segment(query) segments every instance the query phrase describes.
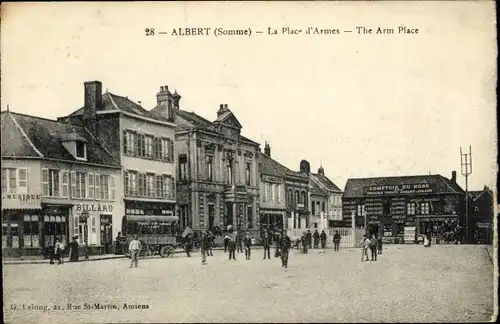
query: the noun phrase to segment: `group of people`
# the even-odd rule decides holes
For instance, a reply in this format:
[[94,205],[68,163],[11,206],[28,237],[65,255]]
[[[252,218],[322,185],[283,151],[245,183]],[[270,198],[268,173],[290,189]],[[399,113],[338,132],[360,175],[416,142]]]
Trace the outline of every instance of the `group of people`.
[[[298,248],[302,254],[308,254],[308,249],[312,247],[315,249],[318,249],[320,245],[322,250],[326,248],[327,235],[323,229],[320,235],[317,229],[312,235],[310,230],[305,231],[301,237],[296,240],[294,247]],[[333,237],[334,251],[339,251],[339,248],[341,239],[341,235],[336,231]]]
[[[64,242],[60,239],[56,239],[54,246],[50,248],[50,264],[55,264],[56,260],[58,265],[64,264],[64,259],[66,251],[66,247]],[[69,262],[77,262],[79,258],[79,249],[78,236],[74,236],[71,241],[68,245],[69,255]],[[87,247],[87,243],[85,241],[84,254],[86,259],[88,259]]]
[[[362,240],[360,244],[362,249],[361,261],[377,261],[377,254],[382,254],[382,240],[379,240],[376,234],[374,234],[370,236],[368,234],[364,234]],[[371,251],[371,259],[369,258],[368,251]]]

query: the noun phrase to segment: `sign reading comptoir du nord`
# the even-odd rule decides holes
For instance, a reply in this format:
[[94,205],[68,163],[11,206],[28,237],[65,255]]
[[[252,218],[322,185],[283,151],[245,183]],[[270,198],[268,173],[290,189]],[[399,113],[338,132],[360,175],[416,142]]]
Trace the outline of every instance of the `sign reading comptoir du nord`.
[[411,194],[420,194],[433,193],[434,191],[428,183],[421,183],[419,184],[413,184],[391,185],[380,185],[365,187],[365,195],[388,195]]

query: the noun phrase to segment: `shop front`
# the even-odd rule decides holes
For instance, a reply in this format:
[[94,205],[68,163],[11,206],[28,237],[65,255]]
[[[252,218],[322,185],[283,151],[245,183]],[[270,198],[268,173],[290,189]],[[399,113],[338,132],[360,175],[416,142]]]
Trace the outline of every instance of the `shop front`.
[[260,235],[262,236],[266,230],[276,234],[284,229],[284,224],[285,210],[260,209]]

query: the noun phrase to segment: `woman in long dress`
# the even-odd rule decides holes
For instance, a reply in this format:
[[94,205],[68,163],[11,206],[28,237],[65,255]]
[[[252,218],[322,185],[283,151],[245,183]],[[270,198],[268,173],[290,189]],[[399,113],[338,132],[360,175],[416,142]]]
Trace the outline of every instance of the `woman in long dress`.
[[69,261],[72,262],[76,262],[78,261],[79,253],[78,251],[79,245],[77,241],[78,236],[74,236],[69,244]]

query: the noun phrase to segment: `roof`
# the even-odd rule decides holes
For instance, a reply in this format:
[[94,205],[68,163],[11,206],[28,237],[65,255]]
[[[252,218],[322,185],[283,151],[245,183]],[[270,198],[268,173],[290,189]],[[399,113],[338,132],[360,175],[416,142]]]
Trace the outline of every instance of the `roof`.
[[416,176],[383,177],[348,179],[346,183],[343,196],[344,198],[365,197],[364,188],[372,186],[393,186],[407,184],[411,185],[414,184],[429,184],[434,189],[434,193],[440,193],[465,194],[464,190],[459,185],[440,175],[418,175]]
[[322,174],[316,173],[312,173],[312,175],[318,179],[326,188],[332,191],[342,192],[342,190],[337,187],[329,178]]
[[259,173],[267,175],[270,175],[278,177],[285,177],[287,169],[276,161],[271,158],[265,154],[261,153],[260,155],[259,153]]
[[469,191],[467,195],[475,201],[477,200],[486,193],[489,193],[492,200],[493,194],[493,192],[489,189],[482,189],[484,190],[473,191]]
[[311,195],[328,196],[328,194],[319,187],[314,181],[310,181],[310,187],[309,185]]
[[[193,112],[184,111],[179,109],[175,113],[175,119],[174,123],[178,125],[179,128],[196,128],[204,130],[215,133],[218,133],[214,123],[199,115]],[[164,113],[160,107],[157,106],[150,111],[150,112],[156,116],[164,118]],[[239,139],[242,140],[257,144],[256,142],[242,135],[239,135]]]
[[65,160],[71,162],[77,161],[66,149],[63,145],[64,135],[74,133],[74,137],[86,141],[87,145],[87,163],[97,164],[109,166],[120,166],[120,163],[111,156],[84,127],[33,116],[10,112],[6,112],[6,114],[2,113],[2,157],[6,156],[29,157],[41,157]]
[[295,171],[288,169],[287,168],[286,175],[287,176],[289,177],[302,178],[303,181],[309,182],[309,176],[306,174],[301,172]]
[[[125,112],[143,117],[154,119],[162,121],[168,121],[165,117],[159,114],[154,113],[145,109],[137,103],[134,102],[126,97],[120,96],[109,92],[105,92],[102,96],[102,106],[97,111],[104,111],[119,110]],[[79,116],[83,115],[84,111],[84,106],[71,114],[68,116]]]

